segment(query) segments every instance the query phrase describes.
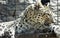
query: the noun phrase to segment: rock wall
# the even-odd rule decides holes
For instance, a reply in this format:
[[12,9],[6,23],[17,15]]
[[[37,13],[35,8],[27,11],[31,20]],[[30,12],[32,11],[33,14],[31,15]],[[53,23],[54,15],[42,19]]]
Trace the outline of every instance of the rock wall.
[[[20,14],[27,6],[31,4],[32,3],[28,3],[28,0],[5,0],[6,2],[6,4],[2,4],[0,1],[0,22],[12,21],[13,20],[17,19]],[[4,0],[0,0],[2,1]]]

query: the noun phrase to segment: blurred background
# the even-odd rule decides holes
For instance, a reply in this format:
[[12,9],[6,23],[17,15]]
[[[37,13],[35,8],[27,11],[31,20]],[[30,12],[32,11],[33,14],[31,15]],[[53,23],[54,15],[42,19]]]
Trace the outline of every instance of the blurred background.
[[[11,21],[17,19],[20,14],[27,6],[30,5],[30,4],[35,2],[35,0],[32,1],[32,0],[0,0],[0,22],[6,22],[6,21]],[[33,1],[34,1],[34,2]]]

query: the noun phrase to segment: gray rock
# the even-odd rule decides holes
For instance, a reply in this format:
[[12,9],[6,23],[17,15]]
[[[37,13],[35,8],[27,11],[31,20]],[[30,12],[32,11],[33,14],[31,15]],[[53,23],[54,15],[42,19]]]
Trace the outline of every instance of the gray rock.
[[3,21],[1,22],[11,21],[17,19],[18,17],[21,13],[29,4],[26,2],[29,0],[8,0],[6,4],[0,4],[0,13],[1,17],[0,15],[1,18],[0,19]]

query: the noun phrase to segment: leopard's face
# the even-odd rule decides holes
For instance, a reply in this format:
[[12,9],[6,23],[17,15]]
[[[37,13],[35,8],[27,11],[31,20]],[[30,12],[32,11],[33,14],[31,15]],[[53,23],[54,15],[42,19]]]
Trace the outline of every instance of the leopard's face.
[[54,23],[53,19],[51,14],[45,13],[45,15],[43,15],[43,19],[45,20],[44,23],[44,25],[48,25],[52,23]]

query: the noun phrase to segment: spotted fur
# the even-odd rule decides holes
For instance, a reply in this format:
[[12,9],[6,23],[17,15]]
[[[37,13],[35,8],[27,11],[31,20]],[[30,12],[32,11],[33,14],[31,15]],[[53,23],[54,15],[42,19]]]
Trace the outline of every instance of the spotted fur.
[[[36,29],[45,29],[45,28],[48,28],[51,23],[53,23],[53,18],[52,18],[52,15],[50,14],[49,8],[47,8],[47,6],[46,7],[43,6],[42,5],[41,3],[38,2],[38,3],[33,4],[28,6],[28,7],[22,12],[21,15],[19,16],[19,18],[13,21],[10,21],[10,22],[3,22],[3,23],[0,23],[0,32],[1,33],[0,36],[4,35],[4,32],[6,32],[6,31],[9,32],[10,35],[11,35],[11,38],[15,38],[15,28],[18,33],[21,33],[23,31],[24,32],[28,30],[28,31],[32,29],[36,30]],[[48,9],[46,10],[46,9]],[[48,11],[47,11],[48,10]]]

